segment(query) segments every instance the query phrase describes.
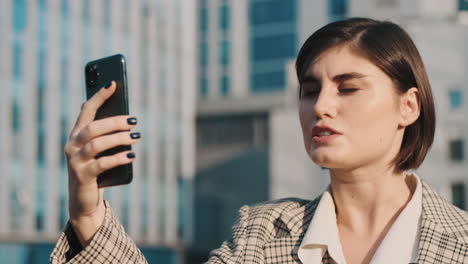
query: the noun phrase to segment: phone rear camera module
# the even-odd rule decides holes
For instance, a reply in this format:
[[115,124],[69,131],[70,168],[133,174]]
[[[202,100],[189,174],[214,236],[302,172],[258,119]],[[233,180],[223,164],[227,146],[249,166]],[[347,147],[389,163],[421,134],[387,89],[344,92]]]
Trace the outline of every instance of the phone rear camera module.
[[88,86],[94,86],[98,81],[100,74],[97,68],[97,65],[95,64],[88,67],[87,74]]

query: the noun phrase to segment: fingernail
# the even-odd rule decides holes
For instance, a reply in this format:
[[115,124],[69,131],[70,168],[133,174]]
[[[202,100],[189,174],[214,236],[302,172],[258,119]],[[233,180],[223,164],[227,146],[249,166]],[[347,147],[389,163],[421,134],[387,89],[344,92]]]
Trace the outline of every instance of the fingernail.
[[105,86],[105,88],[109,88],[112,84],[112,81],[108,82]]
[[131,159],[134,158],[135,158],[135,153],[133,152],[131,152],[127,154],[127,158]]
[[137,124],[137,119],[134,117],[129,118],[127,119],[127,123],[130,125],[134,125]]
[[132,139],[137,139],[141,137],[141,134],[138,132],[133,132],[135,133],[131,133],[130,136]]

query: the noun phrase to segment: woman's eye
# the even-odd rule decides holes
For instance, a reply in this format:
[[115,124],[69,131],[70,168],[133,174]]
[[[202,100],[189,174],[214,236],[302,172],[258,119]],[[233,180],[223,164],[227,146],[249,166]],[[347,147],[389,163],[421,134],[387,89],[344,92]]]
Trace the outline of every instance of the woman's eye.
[[341,88],[339,89],[340,93],[346,93],[344,94],[352,93],[358,90],[358,88]]

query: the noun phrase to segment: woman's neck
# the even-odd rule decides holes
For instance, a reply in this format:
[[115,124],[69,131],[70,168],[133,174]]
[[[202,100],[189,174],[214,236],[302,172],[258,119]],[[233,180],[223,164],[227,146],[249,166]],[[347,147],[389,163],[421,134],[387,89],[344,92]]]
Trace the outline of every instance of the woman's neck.
[[410,200],[415,187],[412,177],[408,177],[403,173],[395,173],[391,170],[361,170],[357,171],[347,172],[336,170],[331,170],[331,182],[330,189],[334,200],[337,217],[337,223],[339,226],[357,234],[366,235],[376,235],[382,232],[384,228],[392,223]]

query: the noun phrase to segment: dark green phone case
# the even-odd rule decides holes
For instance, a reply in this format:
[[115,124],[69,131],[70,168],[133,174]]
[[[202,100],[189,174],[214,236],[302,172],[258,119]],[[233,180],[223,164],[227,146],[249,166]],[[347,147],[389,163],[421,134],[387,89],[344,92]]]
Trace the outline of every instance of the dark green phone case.
[[[86,64],[85,68],[86,90],[87,100],[91,97],[109,82],[112,81],[116,82],[117,88],[114,94],[98,109],[95,120],[118,115],[129,115],[126,68],[126,61],[124,56],[120,54],[116,54],[111,56],[92,61]],[[105,187],[125,184],[129,184],[132,180],[133,176],[133,172],[132,163],[119,166],[106,171],[98,176],[98,186]],[[124,151],[131,150],[131,145],[122,145],[100,153],[96,158],[103,156],[112,155]]]

